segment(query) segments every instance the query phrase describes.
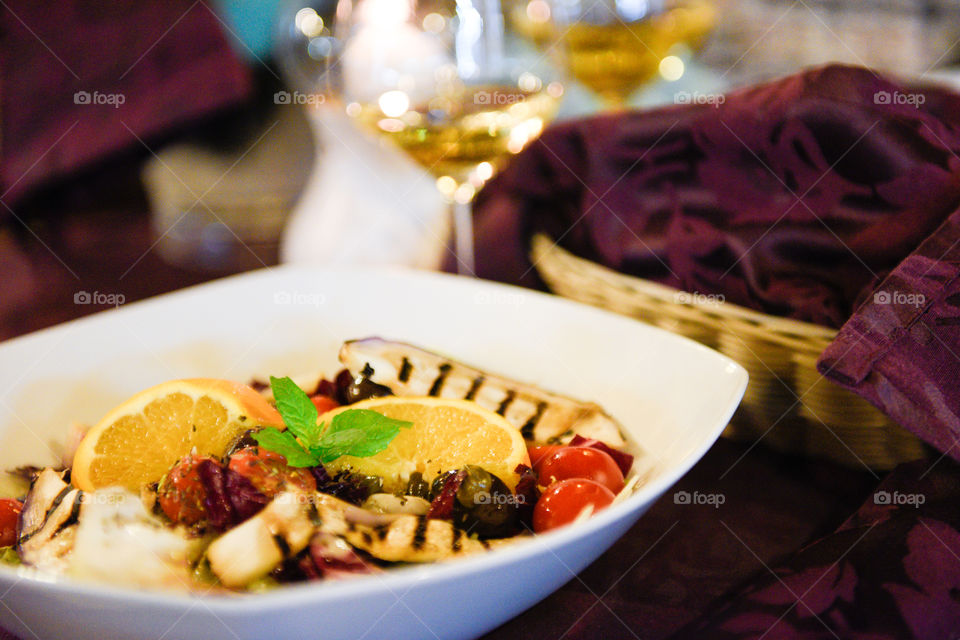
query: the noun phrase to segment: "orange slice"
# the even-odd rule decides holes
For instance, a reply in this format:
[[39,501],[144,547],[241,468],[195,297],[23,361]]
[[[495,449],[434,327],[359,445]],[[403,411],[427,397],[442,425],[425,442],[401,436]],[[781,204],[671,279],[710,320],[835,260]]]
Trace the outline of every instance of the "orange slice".
[[121,486],[138,491],[143,485],[159,480],[172,464],[195,448],[199,454],[222,455],[234,440],[246,430],[259,426],[282,426],[282,420],[274,407],[251,387],[230,381],[213,379],[186,379],[166,382],[138,393],[112,410],[83,437],[75,455],[72,470],[72,481],[75,486],[87,491],[110,486]]
[[332,471],[346,470],[383,477],[385,492],[403,490],[412,472],[420,471],[427,483],[443,472],[470,464],[479,466],[499,477],[513,490],[519,478],[514,469],[520,464],[530,465],[525,443],[520,431],[501,416],[471,401],[456,399],[424,397],[391,397],[366,400],[325,413],[320,419],[327,425],[336,413],[352,409],[370,409],[392,418],[413,422],[413,427],[403,428],[384,451],[369,457],[343,456],[325,466]]

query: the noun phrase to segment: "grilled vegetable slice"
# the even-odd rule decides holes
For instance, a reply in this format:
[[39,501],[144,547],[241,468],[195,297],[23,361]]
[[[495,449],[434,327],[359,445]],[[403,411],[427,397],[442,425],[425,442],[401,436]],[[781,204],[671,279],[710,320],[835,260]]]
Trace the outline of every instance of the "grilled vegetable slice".
[[230,587],[242,587],[267,574],[285,559],[302,551],[309,543],[314,531],[311,498],[309,494],[295,491],[286,491],[276,496],[260,513],[216,539],[206,550],[211,569],[224,585]]
[[576,434],[588,438],[594,438],[615,447],[622,447],[625,443],[618,423],[597,404],[580,401],[477,369],[408,344],[375,338],[347,341],[341,349],[339,358],[352,374],[388,388],[398,396],[433,396],[473,400],[484,407],[497,412],[519,429],[526,440],[535,442],[566,443]]
[[354,547],[363,551],[378,559],[393,562],[428,563],[486,551],[495,543],[472,538],[448,521],[428,518],[423,515],[402,514],[384,518],[381,522],[373,524],[362,523],[356,519],[356,512],[344,509],[335,503],[323,501],[317,505],[320,523],[318,527],[320,531],[342,537]]
[[18,551],[22,562],[43,570],[62,571],[68,567],[68,557],[73,548],[76,524],[81,504],[82,492],[63,481],[61,473],[47,467],[37,476],[25,500],[21,518],[21,528],[18,544]]

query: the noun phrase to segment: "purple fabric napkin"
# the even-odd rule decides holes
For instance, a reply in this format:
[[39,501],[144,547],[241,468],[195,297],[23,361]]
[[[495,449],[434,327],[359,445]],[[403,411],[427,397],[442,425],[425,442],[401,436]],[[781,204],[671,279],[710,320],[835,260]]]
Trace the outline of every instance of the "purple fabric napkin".
[[[0,55],[0,189],[4,203],[11,205],[37,185],[66,175],[121,149],[136,148],[145,140],[247,97],[251,87],[249,72],[229,47],[218,19],[206,3],[187,0],[86,2],[71,1],[52,4],[25,0],[7,0],[0,11],[0,33],[4,34]],[[9,213],[0,206],[0,221]]]
[[[960,203],[960,133],[942,115],[926,109],[928,95],[877,77],[866,69],[829,66],[697,104],[603,116],[567,123],[551,128],[480,194],[475,208],[478,275],[508,282],[537,283],[527,257],[531,233],[544,230],[575,253],[625,272],[694,292],[722,294],[726,300],[774,314],[839,328],[879,281],[942,222]],[[951,100],[931,92],[930,104]]]
[[820,372],[863,396],[942,452],[943,457],[898,468],[843,527],[747,580],[741,589],[718,599],[707,614],[678,635],[685,638],[953,638],[960,626],[960,469],[947,455],[960,460],[960,174],[960,96],[941,89],[908,87],[859,68],[832,65],[696,104],[597,117],[551,127],[480,194],[475,208],[478,275],[537,287],[539,283],[527,257],[531,235],[542,230],[573,252],[616,269],[693,292],[722,294],[727,300],[768,313],[843,328],[819,361]]

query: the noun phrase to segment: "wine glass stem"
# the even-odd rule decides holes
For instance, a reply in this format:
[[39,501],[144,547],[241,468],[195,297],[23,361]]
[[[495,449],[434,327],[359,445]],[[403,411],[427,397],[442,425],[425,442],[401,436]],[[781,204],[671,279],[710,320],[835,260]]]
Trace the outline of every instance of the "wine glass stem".
[[602,102],[606,111],[625,111],[628,107],[628,97],[617,91],[610,91],[599,94]]
[[453,200],[450,205],[455,246],[455,254],[457,265],[457,272],[462,275],[476,276],[474,254],[474,240],[472,214],[472,203]]

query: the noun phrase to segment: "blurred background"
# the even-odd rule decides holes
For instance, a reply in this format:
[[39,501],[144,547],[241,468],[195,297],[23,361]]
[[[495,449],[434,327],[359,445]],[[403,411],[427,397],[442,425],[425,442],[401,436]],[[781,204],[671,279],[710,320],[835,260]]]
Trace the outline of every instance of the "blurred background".
[[[0,267],[5,275],[0,298],[0,339],[222,275],[289,262],[325,264],[372,263],[434,268],[469,249],[469,234],[454,243],[450,229],[469,227],[469,203],[482,184],[549,123],[605,110],[722,100],[723,91],[834,60],[880,69],[915,83],[953,82],[960,57],[960,2],[948,0],[608,0],[588,5],[571,0],[503,0],[495,3],[376,1],[326,0],[190,0],[39,3],[9,0],[0,6],[0,205]],[[422,85],[411,61],[436,76],[453,59],[453,76],[469,74],[462,63],[468,49],[484,65],[498,55],[524,60],[525,70],[504,94],[502,79],[487,93],[472,91],[470,105],[437,106],[434,90],[422,109],[415,104]],[[497,121],[497,149],[458,148],[470,172],[429,161],[451,129],[463,136],[480,116]],[[430,48],[433,35],[457,51],[448,59]],[[408,33],[390,28],[390,19],[415,27]],[[483,29],[470,36],[470,15],[476,15]],[[461,219],[447,215],[448,204],[461,205]],[[527,111],[506,108],[522,101]]]

